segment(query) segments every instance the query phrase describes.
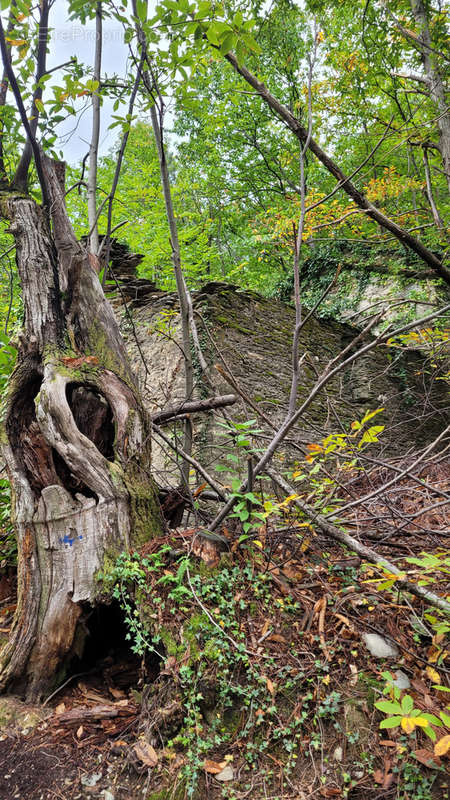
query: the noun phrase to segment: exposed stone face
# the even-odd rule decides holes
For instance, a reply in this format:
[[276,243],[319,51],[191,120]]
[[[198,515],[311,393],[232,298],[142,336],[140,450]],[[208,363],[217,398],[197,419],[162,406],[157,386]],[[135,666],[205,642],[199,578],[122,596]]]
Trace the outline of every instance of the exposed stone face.
[[[425,268],[423,262],[411,253],[386,243],[382,247],[378,244],[337,242],[321,245],[310,241],[310,253],[303,263],[301,292],[304,304],[312,306],[338,273],[333,286],[320,306],[320,316],[331,316],[335,319],[363,327],[365,319],[382,311],[382,324],[389,322],[397,325],[406,319],[420,318],[432,310],[447,303],[450,296],[449,287],[437,277],[435,271]],[[281,299],[292,299],[292,279],[286,278],[284,284],[280,284]],[[374,331],[379,331],[379,327],[375,326]]]
[[[335,378],[315,400],[294,430],[293,438],[299,443],[317,442],[329,432],[337,432],[363,416],[367,410],[385,407],[386,411],[377,417],[377,423],[387,426],[379,445],[384,454],[398,454],[427,441],[442,429],[448,408],[444,382],[435,382],[431,396],[427,396],[428,376],[422,373],[424,359],[416,352],[402,353],[383,347],[372,351]],[[242,389],[277,426],[281,423],[286,412],[290,388],[291,352],[294,312],[287,304],[214,282],[193,295],[202,347],[217,382],[217,391],[225,394],[231,388],[213,367],[219,363],[235,378]],[[133,311],[139,349],[126,316],[122,317],[121,326],[150,411],[154,412],[183,399],[184,380],[179,320],[175,295],[157,292],[147,304]],[[305,399],[314,383],[316,374],[356,336],[357,329],[335,321],[311,318],[301,332],[299,354],[308,353],[301,370],[298,404]],[[197,457],[206,464],[214,457],[213,443],[219,444],[220,429],[212,426],[212,415],[195,415],[194,426]],[[155,443],[153,451],[153,467],[157,480],[163,483],[169,480],[165,461]],[[256,417],[255,412],[240,401],[232,409],[233,417],[241,420]],[[212,392],[204,383],[199,369],[196,384],[196,394],[199,398]],[[259,419],[258,427],[263,429],[261,448],[266,444],[271,433],[269,426]],[[290,459],[300,458],[301,453],[290,451]],[[147,372],[144,367],[139,348],[146,362]]]

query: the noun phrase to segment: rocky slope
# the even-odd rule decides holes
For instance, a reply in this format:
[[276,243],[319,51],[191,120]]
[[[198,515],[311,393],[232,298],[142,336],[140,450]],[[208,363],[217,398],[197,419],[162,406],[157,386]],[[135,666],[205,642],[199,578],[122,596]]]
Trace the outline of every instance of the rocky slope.
[[[410,350],[406,352],[382,346],[366,354],[336,376],[316,398],[292,433],[298,446],[319,441],[327,434],[347,429],[352,421],[360,419],[370,409],[385,408],[376,421],[385,427],[378,451],[387,455],[400,455],[430,441],[448,422],[449,411],[445,382],[435,380],[434,370],[420,353]],[[276,427],[280,424],[286,412],[290,386],[292,333],[294,322],[294,311],[289,305],[240,290],[226,284],[210,283],[194,294],[194,304],[201,342],[218,393],[234,391],[216,366],[233,377],[242,391]],[[148,295],[146,304],[133,308],[117,304],[117,313],[151,413],[183,399],[183,361],[177,300],[174,294],[155,291]],[[298,396],[298,405],[305,399],[325,365],[352,342],[359,331],[347,324],[312,317],[300,334],[299,353],[303,358]],[[205,464],[213,459],[221,431],[210,413],[195,416],[194,425],[196,449]],[[240,398],[233,410],[233,417],[240,420],[258,417],[262,448],[271,435],[270,425]],[[195,395],[202,398],[211,394],[198,365],[196,369]],[[167,464],[159,452],[155,451],[154,466],[165,474]],[[299,457],[299,450],[290,452],[290,460]]]

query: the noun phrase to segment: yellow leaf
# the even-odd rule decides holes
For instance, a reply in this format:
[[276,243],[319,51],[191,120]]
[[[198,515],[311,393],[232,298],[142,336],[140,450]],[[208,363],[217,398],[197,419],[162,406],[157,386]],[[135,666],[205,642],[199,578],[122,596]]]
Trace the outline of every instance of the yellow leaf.
[[441,679],[439,673],[432,667],[431,666],[427,666],[426,668],[426,672],[431,681],[434,683],[440,684],[441,683]]
[[310,539],[308,538],[304,538],[300,547],[300,551],[303,553],[307,551],[310,545]]
[[420,716],[418,717],[413,718],[416,726],[422,727],[424,728],[429,726],[429,721],[425,718]]
[[253,539],[253,544],[257,545],[261,550],[263,547],[263,545],[261,541],[257,539],[255,539],[254,541]]
[[415,718],[408,717],[404,717],[401,721],[401,726],[405,732],[409,734],[413,732],[416,726],[415,723]]
[[422,717],[403,717],[401,721],[401,726],[405,732],[410,733],[414,731],[416,727],[429,727],[429,721]]
[[428,653],[428,661],[431,663],[436,663],[438,659],[442,653],[442,649],[439,647],[433,647],[435,646],[431,647]]
[[450,748],[450,735],[443,736],[439,741],[437,741],[434,747],[434,754],[437,756],[441,756],[445,755],[449,752]]

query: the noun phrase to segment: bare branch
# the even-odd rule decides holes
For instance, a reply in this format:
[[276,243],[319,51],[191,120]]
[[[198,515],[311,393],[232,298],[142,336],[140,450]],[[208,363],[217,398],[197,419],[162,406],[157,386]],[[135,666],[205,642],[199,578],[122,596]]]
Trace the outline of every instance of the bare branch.
[[13,186],[20,191],[27,192],[28,186],[28,172],[33,154],[40,182],[41,181],[36,156],[37,149],[35,145],[39,118],[38,102],[42,100],[43,89],[40,83],[41,79],[46,73],[46,62],[48,39],[49,0],[43,0],[40,4],[40,13],[36,62],[35,86],[30,113],[31,120],[25,128],[27,133],[27,140],[13,180]]
[[235,403],[236,399],[235,395],[230,394],[198,400],[189,401],[185,401],[159,412],[152,417],[152,421],[157,424],[183,414],[189,414],[197,412],[202,412],[231,405]]
[[[97,255],[99,250],[98,217],[96,209],[98,152],[100,129],[100,101],[99,86],[92,94],[92,129],[89,153],[89,165],[87,190],[88,222],[90,230],[88,241],[89,252]],[[102,44],[102,3],[97,1],[95,14],[96,24],[96,30],[93,79],[100,84],[101,74]]]
[[197,460],[177,445],[175,445],[165,433],[153,422],[152,424],[152,428],[155,434],[161,438],[171,449],[176,451],[180,455],[183,460],[192,465],[205,480],[214,490],[221,499],[225,501],[227,497],[223,489],[209,474]]
[[27,113],[23,103],[21,93],[10,60],[6,43],[1,17],[0,18],[0,50],[5,71],[12,89],[21,120],[31,147],[41,188],[43,204],[44,208],[48,209],[50,202],[46,179],[44,174],[40,150],[34,134],[29,122]]

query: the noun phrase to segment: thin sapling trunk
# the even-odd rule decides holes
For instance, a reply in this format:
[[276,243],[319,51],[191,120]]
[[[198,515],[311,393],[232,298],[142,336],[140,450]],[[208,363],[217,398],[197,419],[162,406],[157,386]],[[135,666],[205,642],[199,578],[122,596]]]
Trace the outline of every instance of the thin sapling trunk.
[[97,177],[98,151],[100,128],[100,94],[99,94],[101,75],[102,45],[102,5],[99,1],[96,6],[96,32],[94,62],[93,78],[98,84],[92,95],[92,130],[89,154],[89,166],[87,190],[88,219],[89,231],[89,251],[97,257],[99,249],[98,221],[96,200],[97,194]]

